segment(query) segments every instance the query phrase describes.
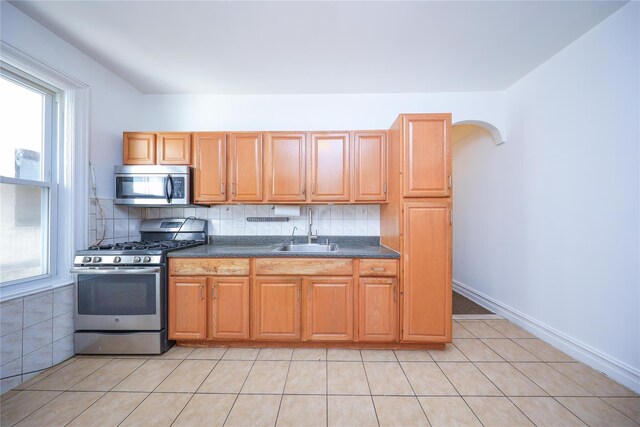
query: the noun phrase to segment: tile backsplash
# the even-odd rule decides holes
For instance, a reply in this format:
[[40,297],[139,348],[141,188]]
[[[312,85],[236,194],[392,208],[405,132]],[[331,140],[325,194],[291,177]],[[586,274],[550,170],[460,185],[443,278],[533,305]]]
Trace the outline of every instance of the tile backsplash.
[[[130,207],[114,204],[112,199],[98,199],[98,204],[94,198],[90,199],[89,234],[89,239],[88,241],[90,245],[103,236],[104,230],[104,237],[103,244],[136,240],[140,240],[140,235],[139,230],[140,224],[145,215],[145,208]],[[102,213],[104,213],[104,223],[103,218]]]
[[380,206],[375,204],[367,205],[302,205],[300,216],[291,217],[285,222],[248,222],[247,217],[274,217],[274,205],[248,205],[216,205],[209,207],[166,208],[146,208],[146,218],[194,217],[209,220],[209,235],[291,235],[296,226],[295,235],[306,235],[308,228],[308,211],[310,207],[313,215],[313,232],[322,235],[347,236],[380,236]]
[[7,301],[0,304],[0,394],[31,378],[50,366],[60,363],[74,355],[73,338],[73,285],[66,286]]

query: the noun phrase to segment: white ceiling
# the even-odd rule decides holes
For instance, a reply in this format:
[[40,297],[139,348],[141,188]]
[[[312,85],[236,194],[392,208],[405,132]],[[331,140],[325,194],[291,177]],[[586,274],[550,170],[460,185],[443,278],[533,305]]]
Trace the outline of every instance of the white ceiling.
[[355,2],[322,2],[102,1],[12,1],[14,5],[110,69],[144,93],[260,94],[309,93],[382,93],[501,90],[509,86],[622,6],[626,2],[610,1],[571,1]]

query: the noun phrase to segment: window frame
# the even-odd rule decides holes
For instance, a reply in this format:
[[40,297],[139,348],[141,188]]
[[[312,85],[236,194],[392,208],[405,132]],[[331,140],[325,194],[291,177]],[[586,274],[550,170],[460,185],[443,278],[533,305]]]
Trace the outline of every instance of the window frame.
[[60,114],[58,101],[61,91],[56,88],[50,87],[42,82],[15,69],[7,64],[0,63],[0,77],[10,81],[27,89],[42,94],[44,98],[43,125],[43,134],[41,176],[41,180],[8,177],[0,175],[0,183],[13,185],[46,188],[41,205],[41,225],[46,227],[47,232],[42,241],[44,260],[46,264],[46,273],[8,281],[0,283],[0,288],[8,287],[25,283],[38,284],[50,280],[58,275],[57,248],[57,217],[58,207],[57,184],[55,180],[57,176],[57,152],[60,145],[58,129]]
[[[48,276],[6,282],[0,286],[0,302],[22,297],[74,283],[73,276],[70,272],[76,250],[86,247],[88,239],[89,197],[88,171],[89,159],[89,123],[90,89],[86,84],[55,69],[0,39],[0,49],[2,53],[0,68],[20,76],[26,77],[28,81],[39,83],[44,88],[57,93],[53,100],[52,108],[57,110],[57,119],[52,122],[51,131],[57,142],[51,161],[49,198],[54,198],[57,202],[57,207],[50,209],[50,267]],[[31,183],[40,181],[25,180]],[[1,178],[10,181],[15,179]]]

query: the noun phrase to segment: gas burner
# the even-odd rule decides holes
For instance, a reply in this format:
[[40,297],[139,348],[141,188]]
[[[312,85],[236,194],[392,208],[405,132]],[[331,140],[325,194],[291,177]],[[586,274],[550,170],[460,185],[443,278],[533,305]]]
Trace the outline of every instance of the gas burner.
[[114,245],[112,244],[107,244],[103,245],[93,245],[88,248],[90,250],[110,250],[114,249]]

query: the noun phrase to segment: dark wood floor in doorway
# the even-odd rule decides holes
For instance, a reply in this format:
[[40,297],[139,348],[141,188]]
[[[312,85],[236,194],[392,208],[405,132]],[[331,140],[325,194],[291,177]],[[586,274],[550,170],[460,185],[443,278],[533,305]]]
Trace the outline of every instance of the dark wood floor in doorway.
[[479,305],[467,298],[453,291],[453,314],[494,314],[494,313]]

